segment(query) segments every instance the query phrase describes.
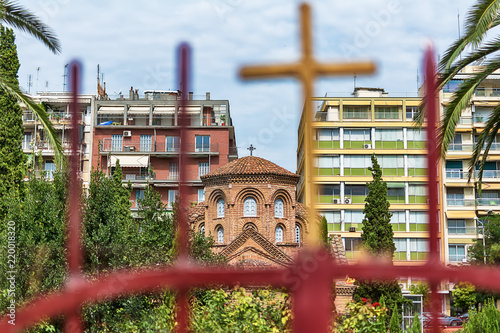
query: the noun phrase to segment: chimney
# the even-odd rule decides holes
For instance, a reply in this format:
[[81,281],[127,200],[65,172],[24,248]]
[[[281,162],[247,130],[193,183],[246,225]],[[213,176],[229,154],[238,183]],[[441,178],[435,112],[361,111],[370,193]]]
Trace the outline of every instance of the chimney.
[[210,92],[206,92],[206,100],[210,100]]
[[134,93],[133,86],[131,86],[129,93],[129,99],[132,100],[134,99]]
[[188,100],[193,100],[193,92],[189,92],[188,95]]
[[134,100],[138,100],[139,98],[138,89],[135,89]]

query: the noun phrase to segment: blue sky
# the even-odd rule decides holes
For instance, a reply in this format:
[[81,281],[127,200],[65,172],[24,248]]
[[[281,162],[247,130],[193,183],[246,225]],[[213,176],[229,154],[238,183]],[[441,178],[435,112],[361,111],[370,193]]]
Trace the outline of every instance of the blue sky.
[[[292,171],[296,170],[297,125],[302,105],[300,85],[292,79],[243,82],[236,75],[242,65],[296,61],[300,53],[298,13],[299,1],[281,0],[270,1],[252,0],[133,1],[129,0],[86,1],[68,0],[23,0],[22,4],[39,15],[57,34],[61,41],[63,50],[61,54],[54,55],[35,39],[21,32],[16,32],[20,63],[19,80],[22,88],[28,91],[28,75],[32,75],[32,91],[62,91],[64,66],[73,59],[79,58],[84,65],[83,93],[96,93],[96,68],[99,63],[110,95],[114,99],[120,91],[126,94],[132,85],[141,94],[148,89],[177,89],[175,69],[175,51],[180,42],[186,41],[191,45],[193,66],[191,89],[195,95],[203,95],[209,90],[213,99],[229,99],[240,157],[248,155],[247,147],[252,143],[257,149],[254,154],[272,161]],[[438,53],[442,53],[458,35],[458,12],[462,27],[467,9],[475,2],[468,0],[381,0],[325,1],[311,1],[313,19],[314,53],[321,61],[342,61],[371,59],[377,63],[377,72],[374,76],[357,77],[357,86],[364,86],[385,88],[391,96],[415,96],[417,89],[417,74],[420,70],[424,46],[432,39]],[[353,77],[321,79],[317,81],[315,92],[316,96],[350,94],[353,89]]]

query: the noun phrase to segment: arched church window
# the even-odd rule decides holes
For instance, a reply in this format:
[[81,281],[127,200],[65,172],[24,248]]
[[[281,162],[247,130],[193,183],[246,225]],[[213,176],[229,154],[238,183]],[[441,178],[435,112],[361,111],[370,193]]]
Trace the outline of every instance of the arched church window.
[[225,215],[225,203],[223,199],[219,199],[217,202],[217,218],[223,218]]
[[217,230],[217,237],[218,243],[224,243],[224,231],[222,226],[220,226]]
[[283,209],[284,211],[284,204],[282,199],[279,198],[275,200],[275,217],[278,218],[283,218],[284,214]]
[[296,224],[295,227],[295,242],[300,244],[301,236],[301,230],[300,225]]
[[246,217],[253,217],[257,216],[257,203],[254,197],[247,197],[244,201],[244,214],[242,214]]
[[275,241],[276,243],[281,242],[283,242],[283,227],[278,225],[276,228],[275,233]]
[[204,223],[200,224],[199,231],[203,236],[205,233],[205,225]]

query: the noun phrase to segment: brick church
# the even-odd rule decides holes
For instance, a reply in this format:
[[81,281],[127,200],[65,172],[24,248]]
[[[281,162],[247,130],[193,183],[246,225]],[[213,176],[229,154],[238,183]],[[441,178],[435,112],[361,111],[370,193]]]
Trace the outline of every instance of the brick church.
[[[216,242],[214,251],[222,254],[230,265],[240,265],[246,267],[286,266],[291,264],[309,231],[309,224],[306,210],[304,205],[296,201],[296,186],[300,176],[262,158],[254,156],[248,156],[236,160],[201,177],[205,190],[205,201],[190,209],[188,215],[193,229],[213,237]],[[340,238],[336,245],[332,247],[335,255],[343,253],[343,248]]]

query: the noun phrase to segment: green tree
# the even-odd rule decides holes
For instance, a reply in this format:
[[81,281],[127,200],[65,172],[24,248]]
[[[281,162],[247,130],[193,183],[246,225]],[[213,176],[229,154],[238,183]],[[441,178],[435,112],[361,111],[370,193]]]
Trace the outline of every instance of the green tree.
[[468,310],[474,305],[476,304],[476,290],[475,286],[469,283],[461,282],[457,284],[452,292],[453,297],[455,306],[456,307]]
[[320,224],[320,237],[322,246],[326,247],[330,247],[329,246],[328,227],[326,217],[323,216],[321,219]]
[[[493,72],[500,68],[500,61],[496,53],[500,48],[500,38],[484,40],[488,33],[500,24],[500,0],[477,0],[468,12],[465,24],[464,34],[447,49],[439,64],[439,70],[441,74],[439,78],[439,91],[449,83],[464,67],[473,63],[478,60],[483,59],[481,70],[469,73],[469,78],[465,79],[454,93],[451,100],[445,107],[443,120],[439,131],[440,139],[442,143],[442,155],[446,154],[447,149],[455,134],[455,130],[464,109],[468,106],[473,95],[478,86]],[[473,175],[475,167],[479,162],[479,176],[481,180],[489,149],[494,141],[499,128],[500,112],[500,106],[496,106],[491,116],[487,121],[483,130],[479,136],[469,164],[469,178]],[[422,123],[424,112],[420,112],[418,121]],[[470,48],[471,52],[463,55],[463,51]],[[485,58],[488,56],[495,56],[490,59]],[[484,153],[481,152],[484,146]]]
[[421,333],[422,331],[422,329],[420,319],[418,313],[415,313],[414,317],[413,318],[412,323],[410,327],[407,332],[410,333]]
[[[392,262],[395,249],[395,245],[393,239],[393,232],[390,221],[392,215],[389,211],[389,203],[387,197],[387,185],[382,179],[382,171],[375,156],[376,155],[372,155],[372,165],[369,169],[372,173],[373,180],[367,184],[369,192],[365,200],[366,203],[363,212],[365,216],[363,220],[361,239],[366,250],[372,255],[386,258]],[[363,297],[378,302],[383,295],[388,308],[392,310],[396,304],[399,309],[405,300],[402,296],[401,289],[397,281],[360,280],[355,282],[358,286],[354,298],[358,303]]]
[[[23,181],[25,170],[26,157],[22,150],[22,142],[24,130],[22,120],[22,111],[15,98],[8,94],[4,89],[0,88],[0,190],[0,197],[5,198],[8,193],[11,192],[22,194]],[[17,50],[13,31],[0,26],[0,76],[7,82],[18,87],[18,70],[20,66],[17,54]],[[0,200],[0,217],[5,216],[6,206],[6,201]]]
[[401,327],[401,318],[396,304],[393,308],[392,315],[390,320],[389,329],[389,333],[402,333],[403,331]]
[[387,198],[387,184],[382,179],[382,171],[375,155],[371,155],[372,167],[367,168],[372,172],[373,181],[367,184],[369,192],[365,200],[366,203],[363,212],[365,216],[362,222],[362,231],[361,238],[365,247],[372,255],[379,256],[383,256],[392,259],[396,248],[393,239],[393,231],[390,222],[392,214],[389,210],[390,203]]
[[484,255],[486,252],[486,263],[492,265],[496,265],[500,264],[500,215],[494,214],[481,218],[484,225],[484,238],[485,246],[484,248],[482,239],[476,240],[474,244],[469,249],[468,254],[470,262],[477,264],[484,264]]
[[485,332],[492,333],[500,333],[500,312],[496,308],[493,300],[489,300],[483,308],[479,311],[474,310],[470,311],[469,315],[469,319],[468,323],[464,324],[463,333],[481,333]]

